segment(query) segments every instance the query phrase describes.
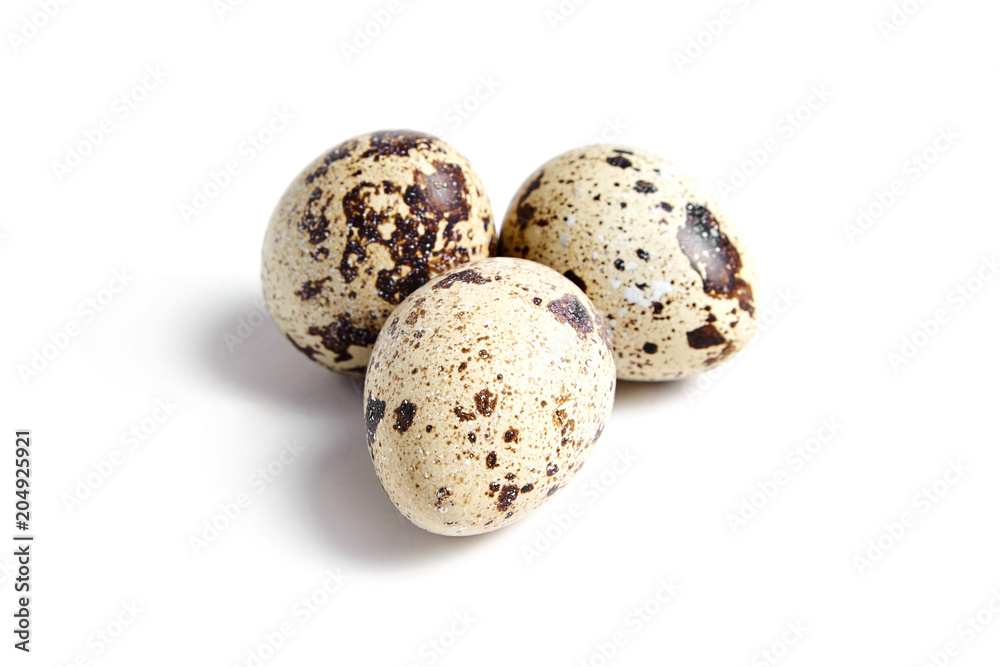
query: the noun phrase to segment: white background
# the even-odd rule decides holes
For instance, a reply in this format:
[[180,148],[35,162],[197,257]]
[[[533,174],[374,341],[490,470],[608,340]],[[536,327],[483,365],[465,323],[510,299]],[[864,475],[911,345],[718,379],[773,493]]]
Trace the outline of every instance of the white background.
[[[785,665],[922,665],[954,640],[953,657],[937,656],[938,664],[996,665],[1000,652],[1000,575],[1000,458],[996,428],[1000,281],[984,262],[1000,252],[996,210],[1000,54],[995,33],[1000,7],[984,0],[910,2],[891,32],[892,1],[564,2],[565,20],[553,19],[558,3],[411,0],[350,59],[342,49],[389,0],[348,3],[249,0],[221,15],[211,0],[151,4],[108,0],[66,3],[48,20],[32,0],[7,0],[3,8],[0,240],[3,328],[3,439],[12,450],[15,428],[33,430],[33,653],[12,649],[12,547],[1,550],[3,664],[202,665],[266,665],[674,664],[768,666],[767,649]],[[499,218],[518,185],[549,157],[603,138],[661,153],[727,194],[726,204],[762,268],[762,334],[730,367],[700,380],[668,385],[622,385],[602,444],[579,480],[534,515],[499,533],[464,540],[435,537],[406,524],[384,496],[364,447],[359,385],[312,364],[257,315],[260,246],[270,211],[291,178],[320,152],[358,133],[400,127],[445,132],[482,175]],[[190,541],[242,494],[251,503],[197,554]],[[3,542],[13,533],[12,451],[7,451],[0,488]],[[240,170],[195,216],[181,213],[231,160]],[[305,449],[269,484],[254,478],[290,441]],[[276,109],[295,117],[255,153],[243,142],[267,128]],[[864,229],[851,230],[861,207],[874,210],[897,179],[900,195]],[[800,467],[788,453],[822,435],[818,453]],[[968,470],[939,484],[933,502],[915,497],[945,476],[951,462]],[[264,642],[284,624],[295,632],[274,652]],[[58,166],[72,149],[88,153],[68,174]],[[758,507],[744,526],[732,523],[745,499]],[[151,421],[159,399],[177,405],[161,424]],[[92,150],[85,143],[104,118],[111,129]],[[321,590],[330,570],[346,579],[334,594]],[[655,596],[670,578],[681,590],[662,604]],[[908,513],[914,517],[896,538],[884,532]],[[135,427],[148,433],[134,449],[124,434]],[[322,603],[306,616],[299,600],[313,595]],[[981,632],[963,624],[983,608]]]

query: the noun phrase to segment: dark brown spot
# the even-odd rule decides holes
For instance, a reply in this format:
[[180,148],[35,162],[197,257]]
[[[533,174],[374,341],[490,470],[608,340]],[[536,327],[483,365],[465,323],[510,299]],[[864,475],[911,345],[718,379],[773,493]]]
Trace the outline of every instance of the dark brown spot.
[[336,161],[344,159],[350,156],[359,143],[355,140],[351,140],[342,143],[325,156],[324,163],[313,172],[306,177],[306,183],[310,184],[317,178],[327,173],[330,164]]
[[486,278],[477,271],[473,269],[466,269],[450,275],[434,284],[433,289],[448,289],[458,282],[481,285],[491,282],[491,278]]
[[479,358],[486,359],[490,357],[490,354],[485,349],[481,349],[478,354]]
[[367,440],[370,447],[373,444],[375,431],[385,412],[385,402],[374,398],[370,395],[367,403],[366,412],[366,424]]
[[651,183],[641,180],[636,182],[633,189],[637,192],[646,194],[651,193],[657,192],[657,188]]
[[532,303],[533,301],[534,305],[539,306],[541,305],[543,300],[542,299],[538,297],[534,297],[533,299],[532,297]]
[[472,443],[476,443],[476,434],[473,432],[469,432],[467,435],[468,440]]
[[476,415],[473,413],[465,412],[461,406],[457,406],[454,411],[460,422],[464,422],[476,419]]
[[428,433],[432,432],[433,428],[433,426],[432,425],[428,425],[425,427],[425,431]]
[[514,442],[518,442],[519,431],[512,428],[507,430],[504,434],[503,438],[506,443]]
[[582,291],[586,294],[586,284],[575,272],[571,270],[567,270],[563,275],[578,287]]
[[[414,184],[408,187],[403,197],[409,212],[404,216],[397,206],[383,204],[385,194],[399,194],[401,188],[388,180],[378,184],[362,181],[343,197],[342,204],[347,233],[339,270],[346,284],[353,281],[368,258],[368,246],[379,245],[388,249],[393,267],[379,269],[375,283],[378,296],[388,303],[397,304],[434,276],[469,260],[468,250],[458,244],[461,239],[454,231],[454,226],[469,215],[468,190],[464,174],[459,166],[450,163],[432,162],[436,172],[429,175],[418,169],[414,171]],[[300,226],[310,229],[313,244],[329,236],[328,223],[325,213],[329,198],[318,211],[309,210]],[[383,237],[385,225],[390,229],[389,238]],[[387,150],[399,144],[386,141]],[[440,239],[445,242],[437,249]]]
[[312,299],[322,291],[323,284],[331,279],[330,276],[314,281],[309,280],[304,282],[301,289],[294,293],[302,300],[307,301]]
[[[327,239],[330,235],[329,227],[330,221],[327,217],[326,213],[333,198],[329,197],[325,201],[315,196],[316,191],[314,191],[307,204],[297,225],[299,232],[308,234],[310,244],[316,245]],[[325,172],[326,167],[322,167]]]
[[643,345],[643,351],[648,354],[654,354],[658,351],[658,347],[655,343],[648,342]]
[[546,497],[550,497],[560,490],[560,485],[556,484],[549,488],[549,489],[546,494]]
[[468,365],[467,362],[461,362],[458,368],[459,372],[465,371]]
[[415,185],[409,187],[404,198],[406,202],[420,217],[425,219],[432,216],[439,220],[448,220],[448,233],[458,221],[468,220],[470,208],[465,173],[458,164],[434,162],[435,173],[427,174],[420,170],[414,171]]
[[501,486],[498,482],[491,482],[489,486],[490,491],[496,492],[500,490]]
[[309,359],[314,360],[317,350],[311,346],[302,346],[297,343],[289,334],[286,334],[286,337],[297,350],[306,355]]
[[498,498],[497,507],[498,511],[503,512],[507,511],[510,506],[517,498],[519,491],[518,487],[515,485],[505,485],[502,489]]
[[528,483],[521,487],[520,492],[521,493],[527,493],[533,490],[534,486],[532,483]]
[[513,473],[507,473],[504,478],[508,480],[508,481],[512,481],[515,479],[516,475]]
[[416,411],[416,405],[404,399],[401,404],[395,410],[396,420],[393,428],[400,432],[406,432],[413,422],[413,418]]
[[652,304],[654,315],[659,315],[663,313],[664,306],[661,302],[655,302]]
[[673,211],[673,206],[670,204],[666,202],[660,202],[659,207],[668,213]]
[[477,411],[484,416],[488,416],[492,415],[497,403],[497,397],[486,388],[474,395],[475,404]]
[[614,167],[618,167],[624,169],[631,167],[632,165],[631,161],[619,154],[613,157],[609,157],[606,159],[607,163]]
[[691,266],[702,276],[704,293],[716,298],[738,299],[740,307],[752,316],[754,312],[752,288],[738,275],[743,267],[741,257],[726,235],[721,231],[717,220],[709,210],[700,205],[688,204],[686,224],[678,230],[678,239],[682,250],[688,258]]
[[362,326],[353,322],[349,316],[343,314],[338,316],[337,321],[322,327],[313,326],[308,329],[308,334],[320,337],[323,347],[336,354],[335,361],[340,362],[348,361],[354,357],[348,351],[351,346],[368,347],[374,344],[379,332],[379,328]]
[[486,468],[491,469],[496,468],[498,464],[497,461],[497,455],[495,451],[492,451],[487,454],[486,459]]
[[406,157],[412,149],[430,150],[434,140],[432,136],[418,132],[406,130],[397,130],[376,133],[372,135],[370,142],[370,148],[361,154],[361,158],[374,157],[376,162],[382,157],[393,156]]
[[329,255],[329,249],[325,247],[321,247],[311,253],[311,256],[314,261],[321,261],[326,259]]
[[724,344],[727,342],[724,336],[712,324],[708,324],[687,333],[688,346],[695,349],[703,349]]
[[435,505],[436,508],[441,509],[444,501],[451,495],[451,490],[445,487],[441,487],[443,488],[438,489],[436,494],[437,498]]
[[547,305],[548,309],[559,322],[572,326],[580,338],[593,331],[593,322],[585,307],[575,296],[567,294]]
[[526,202],[530,195],[541,186],[544,172],[540,171],[532,182],[528,186],[518,200],[517,209],[517,221],[520,228],[524,229],[534,216],[535,212],[535,208]]
[[649,253],[642,249],[638,249],[637,251],[637,255],[640,259],[644,261],[648,261],[650,256]]
[[619,258],[614,261],[613,265],[617,270],[622,271],[625,269],[625,265],[624,261],[620,258]]
[[547,476],[551,476],[555,474],[559,469],[557,464],[553,463],[549,463],[546,468],[546,472]]

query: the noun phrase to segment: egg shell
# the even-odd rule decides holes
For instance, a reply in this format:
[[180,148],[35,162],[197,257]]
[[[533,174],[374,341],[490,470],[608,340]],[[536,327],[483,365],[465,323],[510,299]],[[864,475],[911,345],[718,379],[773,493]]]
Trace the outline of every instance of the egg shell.
[[267,305],[279,328],[297,349],[314,361],[336,371],[361,376],[377,336],[388,315],[408,295],[432,277],[461,264],[495,255],[496,238],[491,207],[483,183],[465,158],[445,142],[428,135],[410,131],[388,131],[365,135],[348,141],[318,157],[303,170],[288,187],[274,211],[265,236],[262,261],[262,278]]
[[740,352],[754,336],[757,324],[754,297],[760,290],[755,264],[722,206],[703,185],[668,161],[640,149],[604,145],[572,150],[546,163],[522,185],[510,206],[501,229],[500,252],[502,256],[525,258],[548,265],[578,285],[601,311],[612,331],[619,380],[654,381],[674,380],[699,374]]
[[472,263],[431,280],[402,303],[377,339],[365,381],[365,413],[368,447],[381,484],[399,511],[417,526],[442,535],[475,535],[510,525],[543,504],[579,472],[603,432],[613,404],[616,379],[610,339],[599,313],[574,284],[545,266],[519,259],[495,258]]

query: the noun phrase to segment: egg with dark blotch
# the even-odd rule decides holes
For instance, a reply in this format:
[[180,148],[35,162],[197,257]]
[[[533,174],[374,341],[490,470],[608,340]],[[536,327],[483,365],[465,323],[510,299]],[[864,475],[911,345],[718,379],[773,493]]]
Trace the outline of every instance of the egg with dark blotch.
[[379,336],[370,361],[364,388],[367,443],[376,472],[392,503],[414,524],[433,533],[456,536],[488,532],[514,523],[544,503],[577,476],[604,430],[613,404],[616,379],[611,343],[599,312],[573,283],[543,265],[519,259],[495,258],[473,263],[433,279],[401,304]]
[[483,184],[466,159],[445,142],[428,135],[410,131],[387,131],[356,137],[321,155],[304,169],[288,187],[274,211],[265,236],[262,261],[262,280],[269,312],[292,345],[310,359],[337,372],[355,375],[363,374],[377,336],[387,317],[405,298],[431,278],[467,262],[495,255],[496,237],[491,207]]
[[528,259],[548,265],[579,286],[603,314],[612,332],[619,380],[664,381],[694,376],[734,356],[753,338],[758,323],[754,297],[761,291],[754,263],[727,213],[703,185],[668,161],[639,149],[611,146],[594,146],[571,151],[548,162],[524,183],[508,209],[500,234],[501,255]]

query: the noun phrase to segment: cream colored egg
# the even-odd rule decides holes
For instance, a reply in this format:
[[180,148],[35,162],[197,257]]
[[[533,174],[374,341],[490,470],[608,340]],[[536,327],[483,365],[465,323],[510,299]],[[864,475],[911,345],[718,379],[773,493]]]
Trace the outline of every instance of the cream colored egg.
[[318,157],[299,174],[285,192],[271,217],[263,247],[262,278],[268,308],[279,328],[295,347],[314,361],[341,373],[362,375],[376,338],[389,313],[408,295],[431,278],[461,264],[495,254],[496,241],[492,212],[483,184],[466,159],[446,143],[428,135],[409,131],[387,131],[357,137]]
[[578,285],[602,313],[612,331],[619,380],[659,381],[679,379],[701,373],[743,349],[756,332],[755,296],[760,288],[754,264],[726,212],[704,186],[669,162],[642,150],[610,146],[594,146],[571,151],[548,162],[525,182],[510,205],[501,230],[501,255],[528,259],[548,265]]
[[518,259],[492,258],[461,267],[431,280],[401,304],[377,339],[365,381],[365,415],[369,450],[382,486],[401,513],[421,528],[444,535],[472,535],[495,530],[523,518],[571,481],[591,454],[604,429],[612,407],[616,380],[613,353],[603,320],[585,295],[564,277],[542,265]]

